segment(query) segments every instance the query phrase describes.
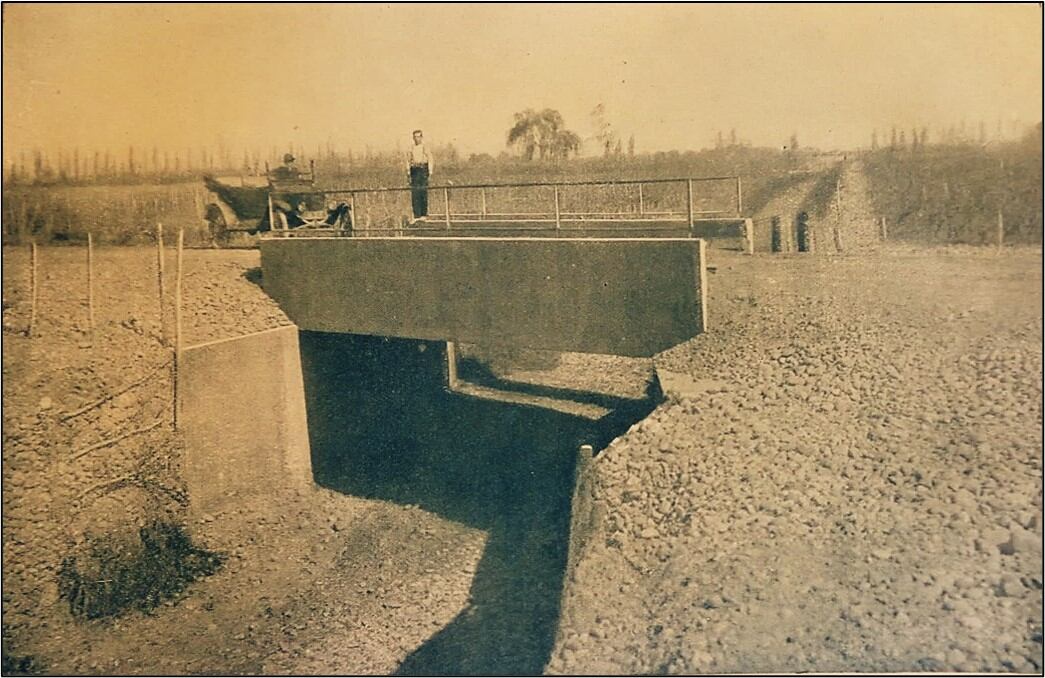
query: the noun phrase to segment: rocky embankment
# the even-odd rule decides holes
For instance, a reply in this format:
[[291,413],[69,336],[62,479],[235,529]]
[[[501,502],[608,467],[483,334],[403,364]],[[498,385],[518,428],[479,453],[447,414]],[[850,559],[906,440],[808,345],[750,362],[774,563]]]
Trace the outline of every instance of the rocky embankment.
[[981,249],[915,250],[898,246],[864,257],[743,257],[712,251],[711,332],[658,357],[658,369],[684,375],[680,392],[601,453],[595,464],[597,526],[565,594],[560,636],[548,668],[551,673],[930,671],[1042,671],[1042,310],[1040,250],[996,253]]

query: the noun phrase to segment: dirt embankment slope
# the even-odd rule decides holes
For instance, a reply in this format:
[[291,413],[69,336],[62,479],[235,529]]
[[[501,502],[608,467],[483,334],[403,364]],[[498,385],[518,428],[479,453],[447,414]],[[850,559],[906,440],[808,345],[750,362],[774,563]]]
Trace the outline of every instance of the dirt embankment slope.
[[1042,671],[1042,314],[1040,250],[996,253],[981,249],[914,249],[892,247],[866,257],[740,257],[712,252],[712,331],[657,358],[658,367],[701,379],[694,393],[671,400],[605,450],[596,462],[597,530],[565,595],[561,635],[548,669],[555,673],[920,671]]

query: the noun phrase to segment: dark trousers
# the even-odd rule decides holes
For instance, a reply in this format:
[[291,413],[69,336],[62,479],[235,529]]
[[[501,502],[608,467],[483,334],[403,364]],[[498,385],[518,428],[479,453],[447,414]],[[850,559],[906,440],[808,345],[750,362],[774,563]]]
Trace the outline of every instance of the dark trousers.
[[428,190],[429,170],[427,165],[410,167],[410,178],[412,205],[413,214],[414,218],[426,217],[428,213]]

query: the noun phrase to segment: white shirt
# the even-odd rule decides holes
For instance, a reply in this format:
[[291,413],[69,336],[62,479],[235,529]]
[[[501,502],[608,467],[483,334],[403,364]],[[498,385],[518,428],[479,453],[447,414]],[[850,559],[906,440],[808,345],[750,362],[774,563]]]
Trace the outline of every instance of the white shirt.
[[434,170],[434,164],[431,156],[428,152],[424,143],[419,144],[414,144],[411,148],[409,154],[409,165],[422,165],[427,163],[430,175]]

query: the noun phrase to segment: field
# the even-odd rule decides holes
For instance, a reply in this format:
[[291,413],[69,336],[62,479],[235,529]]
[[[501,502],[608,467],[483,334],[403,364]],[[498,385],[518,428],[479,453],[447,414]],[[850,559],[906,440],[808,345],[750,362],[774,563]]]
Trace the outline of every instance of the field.
[[203,218],[206,192],[200,183],[191,182],[162,185],[36,187],[32,186],[5,188],[3,199],[3,241],[4,245],[27,243],[31,238],[39,242],[85,242],[90,231],[96,242],[123,245],[154,242],[156,224],[162,223],[169,233],[176,233],[179,228],[184,228],[189,243],[205,242],[207,236]]
[[891,236],[911,241],[977,244],[997,243],[997,226],[999,213],[1004,220],[1004,242],[1029,244],[1042,242],[1042,146],[1039,126],[1038,131],[1020,142],[1013,142],[990,148],[975,146],[928,146],[915,149],[883,149],[869,154],[865,160],[876,212],[889,220]]
[[[174,183],[165,185],[89,186],[13,186],[4,190],[4,244],[24,244],[31,238],[39,242],[84,241],[89,230],[97,242],[124,244],[152,242],[156,223],[163,222],[169,233],[184,227],[189,244],[210,244],[204,220],[206,206],[212,199],[199,183]],[[467,184],[695,177],[743,175],[745,195],[753,195],[755,208],[775,190],[776,184],[763,188],[764,183],[795,172],[813,172],[836,159],[809,154],[796,155],[763,149],[735,148],[685,154],[671,153],[612,160],[577,160],[564,163],[529,163],[507,159],[479,159],[440,166],[432,184]],[[360,165],[339,176],[333,165],[317,164],[318,186],[328,189],[407,186],[404,169],[395,165]],[[562,189],[561,211],[638,211],[638,194],[635,186]],[[372,194],[357,199],[358,222],[377,228],[399,227],[410,212],[410,195],[405,192]],[[487,195],[489,212],[554,212],[554,196],[551,188],[489,190]],[[735,208],[735,185],[732,180],[695,184],[695,209],[732,213]],[[686,211],[686,187],[682,184],[645,186],[644,209]],[[453,212],[480,212],[480,191],[457,190],[452,193]],[[433,216],[446,211],[441,191],[432,191],[430,211]]]
[[[838,166],[837,158],[808,155],[800,164],[784,153],[724,149],[699,156],[584,163],[564,168],[558,178],[729,173],[730,162],[753,171],[745,211],[760,222],[808,211],[822,228],[816,255],[711,252],[711,331],[656,357],[668,398],[596,456],[593,533],[570,579],[564,567],[573,419],[452,402],[418,403],[419,411],[441,411],[437,425],[402,409],[345,434],[345,469],[320,455],[314,459],[323,488],[242,497],[229,508],[188,523],[189,501],[180,472],[183,445],[171,427],[172,253],[167,249],[161,314],[154,247],[101,245],[95,252],[94,327],[89,327],[83,235],[89,229],[101,243],[149,242],[154,219],[206,242],[195,215],[205,197],[191,184],[153,187],[27,187],[5,192],[5,238],[54,243],[39,247],[39,296],[32,336],[26,336],[30,318],[28,247],[3,247],[4,672],[99,673],[609,673],[813,671],[1042,671],[1041,246],[927,246],[877,241],[873,228],[881,203],[883,157],[867,156]],[[289,322],[260,286],[257,251],[192,249],[184,257],[185,344],[227,338]],[[646,393],[652,361],[471,348],[461,376],[583,393],[595,404]],[[352,423],[370,406],[347,375],[329,395]],[[504,168],[497,181],[549,179],[533,167]],[[472,163],[445,172],[460,184],[492,174]],[[402,437],[410,426],[429,426],[428,447],[414,449]],[[364,178],[371,185],[397,181],[388,167]],[[908,240],[917,222],[911,217],[889,235]],[[613,198],[627,205],[636,196],[620,190]]]

